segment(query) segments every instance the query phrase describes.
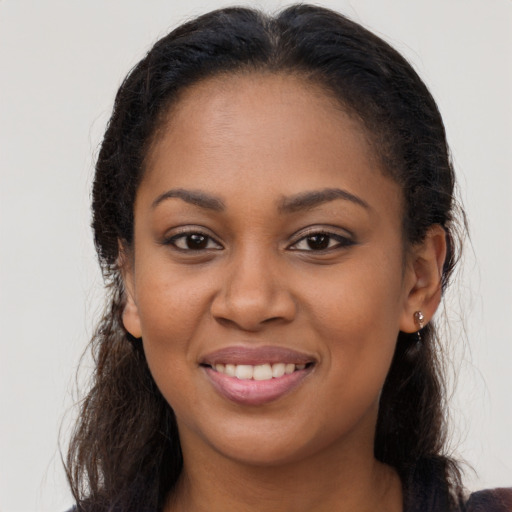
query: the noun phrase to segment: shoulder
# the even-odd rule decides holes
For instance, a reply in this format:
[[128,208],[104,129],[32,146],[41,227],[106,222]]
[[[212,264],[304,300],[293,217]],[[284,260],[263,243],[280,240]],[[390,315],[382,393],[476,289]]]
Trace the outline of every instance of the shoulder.
[[468,499],[466,511],[469,512],[512,512],[512,487],[508,488],[500,488],[488,490],[485,490],[473,493]]

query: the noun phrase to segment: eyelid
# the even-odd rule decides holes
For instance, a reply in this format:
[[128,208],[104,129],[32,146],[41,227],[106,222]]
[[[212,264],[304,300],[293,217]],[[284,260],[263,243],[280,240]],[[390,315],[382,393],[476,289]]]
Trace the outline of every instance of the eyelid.
[[[345,229],[337,228],[330,226],[315,226],[306,228],[294,235],[293,240],[288,246],[289,250],[320,253],[351,246],[356,243],[355,236],[349,231]],[[295,249],[294,247],[307,238],[316,235],[325,235],[339,242],[336,245],[322,250],[306,249]],[[338,232],[343,230],[343,233]]]
[[[171,246],[175,249],[184,252],[198,252],[210,250],[219,250],[224,249],[223,245],[218,241],[216,237],[211,234],[208,229],[198,226],[181,226],[171,230],[163,237],[162,244]],[[217,248],[193,249],[185,249],[178,247],[175,243],[175,241],[195,234],[204,236],[218,246]]]

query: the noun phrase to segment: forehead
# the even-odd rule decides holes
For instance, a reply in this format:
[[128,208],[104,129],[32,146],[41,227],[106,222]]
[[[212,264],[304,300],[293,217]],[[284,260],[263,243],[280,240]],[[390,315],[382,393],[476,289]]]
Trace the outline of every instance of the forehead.
[[[159,155],[174,143],[195,145],[199,141],[206,152],[210,146],[216,148],[223,141],[237,147],[246,141],[245,136],[251,137],[255,148],[272,150],[276,146],[304,142],[305,135],[309,140],[318,139],[329,132],[335,137],[329,137],[334,142],[342,142],[336,136],[343,137],[347,144],[357,139],[360,145],[365,145],[364,154],[376,166],[380,165],[368,141],[370,137],[362,122],[349,112],[333,94],[314,81],[295,74],[246,72],[239,74],[224,74],[203,80],[182,91],[166,113],[155,134],[146,160],[150,169],[155,156]],[[304,127],[310,127],[309,133],[305,132]]]
[[335,98],[315,83],[294,75],[246,73],[241,75],[227,75],[207,79],[185,90],[170,110],[155,136],[146,161],[146,171],[141,187],[156,190],[175,187],[194,188],[207,188],[220,197],[231,192],[256,195],[259,189],[280,196],[299,194],[304,190],[339,186],[372,195],[367,185],[371,181],[390,181],[382,172],[379,160],[368,141],[367,134],[359,121],[344,110]]

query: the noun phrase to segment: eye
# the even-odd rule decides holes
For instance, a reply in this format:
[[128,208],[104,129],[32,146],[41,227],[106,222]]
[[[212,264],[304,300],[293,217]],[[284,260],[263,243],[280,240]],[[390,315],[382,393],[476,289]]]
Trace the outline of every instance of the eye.
[[289,247],[291,250],[306,251],[326,251],[337,248],[345,247],[353,245],[353,241],[346,237],[338,234],[326,232],[315,232],[303,237]]
[[186,232],[188,233],[183,233],[173,236],[166,241],[166,243],[174,246],[178,249],[185,251],[198,251],[214,249],[217,250],[222,249],[222,246],[209,236],[200,232]]

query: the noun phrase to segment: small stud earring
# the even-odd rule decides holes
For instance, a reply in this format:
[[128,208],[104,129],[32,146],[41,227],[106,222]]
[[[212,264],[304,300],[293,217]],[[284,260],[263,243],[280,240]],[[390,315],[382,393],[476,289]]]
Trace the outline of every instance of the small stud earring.
[[418,346],[422,344],[422,339],[420,331],[424,326],[424,316],[422,312],[417,310],[414,314],[414,318],[415,322],[418,327],[418,331],[416,333],[416,342]]
[[414,318],[415,322],[419,328],[420,331],[424,326],[424,320],[425,318],[422,312],[420,311],[416,311],[414,314]]

